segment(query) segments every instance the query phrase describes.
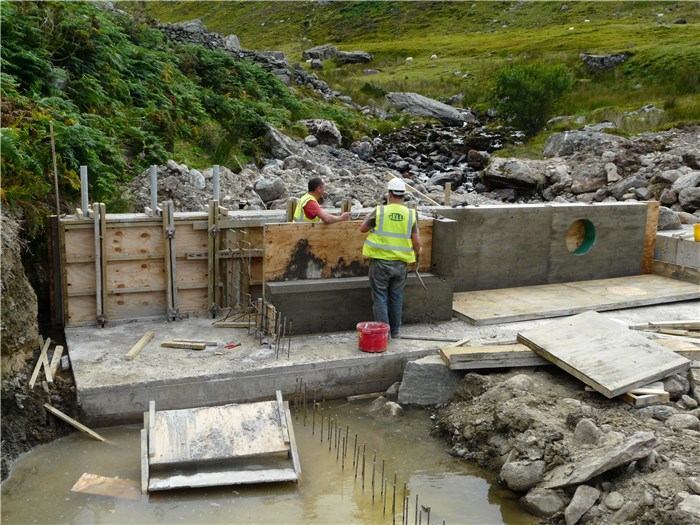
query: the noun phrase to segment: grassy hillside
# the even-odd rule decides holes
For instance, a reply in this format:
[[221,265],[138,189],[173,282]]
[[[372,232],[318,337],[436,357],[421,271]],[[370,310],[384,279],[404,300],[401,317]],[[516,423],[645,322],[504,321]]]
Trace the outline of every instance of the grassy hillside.
[[[384,2],[148,2],[140,6],[158,20],[172,22],[201,18],[210,31],[238,35],[244,48],[283,50],[292,61],[300,61],[303,49],[331,42],[342,50],[361,50],[374,54],[371,64],[337,67],[329,60],[318,75],[359,102],[383,103],[376,94],[385,91],[413,91],[436,98],[464,93],[464,106],[487,107],[494,71],[505,64],[536,60],[567,65],[579,81],[559,109],[565,114],[609,117],[650,103],[666,109],[668,114],[652,126],[700,119],[700,8],[697,2]],[[578,54],[628,53],[631,59],[613,72],[590,76],[585,70]],[[379,74],[367,75],[362,72],[368,67],[380,70]],[[407,56],[415,57],[411,64],[404,63]],[[434,53],[439,60],[429,60]]]

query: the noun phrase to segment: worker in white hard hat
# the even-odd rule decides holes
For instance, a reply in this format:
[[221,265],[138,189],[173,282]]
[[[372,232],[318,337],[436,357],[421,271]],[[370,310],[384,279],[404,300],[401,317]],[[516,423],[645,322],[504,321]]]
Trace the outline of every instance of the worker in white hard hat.
[[363,255],[371,259],[369,273],[373,305],[374,321],[390,324],[391,338],[398,338],[402,316],[403,294],[408,272],[407,265],[416,261],[416,256],[420,256],[422,248],[416,211],[404,205],[406,186],[401,178],[392,178],[388,184],[388,204],[378,206],[366,216],[359,230],[364,233],[369,232],[363,247]]
[[317,222],[321,221],[327,224],[349,220],[350,216],[350,212],[345,212],[338,216],[333,215],[326,212],[321,208],[320,202],[327,186],[321,177],[314,177],[308,181],[308,192],[302,196],[297,204],[293,218],[294,222]]

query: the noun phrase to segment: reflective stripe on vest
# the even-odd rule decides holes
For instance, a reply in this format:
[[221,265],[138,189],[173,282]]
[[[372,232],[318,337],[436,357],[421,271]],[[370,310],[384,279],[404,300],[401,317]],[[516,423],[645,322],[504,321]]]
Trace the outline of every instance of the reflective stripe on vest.
[[297,205],[293,219],[294,222],[317,222],[321,219],[317,216],[312,219],[308,219],[305,214],[303,210],[304,206],[311,200],[318,202],[315,197],[307,193],[308,194],[303,195]]
[[398,204],[392,204],[384,206],[378,206],[376,211],[375,226],[368,235],[363,247],[363,255],[371,258],[389,260],[400,260],[408,263],[415,262],[415,256],[411,237],[413,226],[416,220],[414,210]]

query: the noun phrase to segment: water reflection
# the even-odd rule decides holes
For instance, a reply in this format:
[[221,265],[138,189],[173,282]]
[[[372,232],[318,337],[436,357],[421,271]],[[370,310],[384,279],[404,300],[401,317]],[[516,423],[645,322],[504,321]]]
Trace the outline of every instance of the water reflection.
[[[401,523],[403,513],[404,481],[408,498],[408,523],[415,523],[417,495],[419,505],[431,506],[430,522],[440,524],[534,524],[537,520],[521,511],[514,494],[498,486],[493,476],[448,455],[444,444],[429,436],[430,422],[428,413],[420,410],[409,411],[405,417],[394,421],[379,421],[367,414],[368,403],[338,403],[327,405],[324,410],[324,435],[321,443],[320,412],[312,429],[312,417],[295,416],[294,427],[300,454],[303,478],[300,484],[274,484],[219,487],[151,493],[137,501],[71,492],[71,488],[84,472],[125,479],[140,480],[140,428],[135,426],[100,429],[100,433],[110,441],[107,445],[77,433],[50,444],[38,447],[18,460],[2,487],[2,523],[6,525],[71,523],[80,524],[182,523],[241,524],[391,524],[395,473],[397,478],[395,508],[396,523]],[[341,439],[334,433],[329,451],[328,434],[328,414],[338,418]],[[387,492],[385,511],[381,482],[381,463],[384,461]],[[360,451],[356,478],[353,463],[355,433]],[[372,457],[376,449],[374,503],[372,497]],[[348,438],[344,470],[342,466],[342,441],[347,433]],[[364,491],[362,487],[362,444],[365,448]],[[427,514],[422,512],[421,523],[426,524]]]

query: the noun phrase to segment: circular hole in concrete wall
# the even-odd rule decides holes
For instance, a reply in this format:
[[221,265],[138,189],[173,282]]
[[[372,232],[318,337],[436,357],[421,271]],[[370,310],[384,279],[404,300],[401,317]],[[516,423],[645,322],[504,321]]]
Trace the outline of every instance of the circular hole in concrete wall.
[[579,219],[571,224],[567,230],[566,241],[567,248],[569,252],[575,255],[581,255],[590,250],[594,243],[596,235],[595,228],[592,222],[586,219]]

